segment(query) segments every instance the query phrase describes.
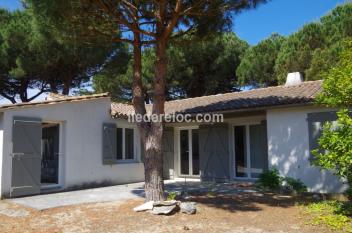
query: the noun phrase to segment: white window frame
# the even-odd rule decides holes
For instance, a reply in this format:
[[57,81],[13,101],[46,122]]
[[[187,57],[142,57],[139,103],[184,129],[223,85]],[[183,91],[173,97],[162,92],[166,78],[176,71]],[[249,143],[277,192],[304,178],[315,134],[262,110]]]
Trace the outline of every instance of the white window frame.
[[[193,175],[193,161],[192,134],[192,130],[195,129],[199,129],[199,126],[188,126],[186,127],[179,127],[176,129],[177,135],[176,139],[177,141],[177,154],[178,162],[177,160],[178,173],[178,177],[191,177],[198,178],[200,177],[200,173],[199,175]],[[182,174],[181,171],[181,155],[180,134],[181,130],[186,130],[188,131],[188,135],[189,153],[189,174]]]
[[[137,161],[138,157],[137,159],[138,150],[137,143],[136,143],[138,139],[135,127],[123,126],[117,126],[116,129],[122,129],[122,159],[118,159],[116,153],[116,160],[119,162],[133,162]],[[126,159],[125,136],[125,130],[127,129],[132,129],[133,131],[133,158],[131,159]],[[117,141],[116,143],[118,143]]]
[[[252,121],[254,122],[241,123],[237,123],[231,124],[231,137],[230,137],[232,145],[233,161],[232,168],[233,166],[233,175],[234,179],[235,179],[242,180],[240,179],[246,180],[250,179],[252,180],[256,180],[259,178],[253,178],[252,175],[251,168],[250,139],[250,129],[249,129],[251,125],[260,125],[261,123],[262,122]],[[235,142],[235,126],[243,126],[245,127],[246,147],[246,157],[247,165],[246,170],[247,176],[245,177],[240,177],[236,176],[236,154],[234,142]]]

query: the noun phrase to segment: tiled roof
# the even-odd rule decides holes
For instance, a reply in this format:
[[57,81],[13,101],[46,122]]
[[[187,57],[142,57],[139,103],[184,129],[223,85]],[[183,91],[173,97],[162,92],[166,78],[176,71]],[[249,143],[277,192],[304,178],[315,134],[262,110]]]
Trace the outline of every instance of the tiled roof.
[[62,103],[71,102],[77,102],[94,99],[105,98],[109,97],[109,93],[100,93],[102,94],[98,94],[79,96],[62,96],[55,98],[57,97],[50,96],[50,98],[46,100],[42,101],[33,102],[21,103],[14,104],[0,105],[0,111],[2,110],[18,108],[24,107],[35,106],[45,105]]
[[[267,107],[271,107],[287,105],[296,105],[311,104],[316,96],[321,91],[322,80],[317,81],[309,81],[293,86],[280,86],[255,89],[247,91],[229,93],[177,100],[169,101],[165,102],[165,114],[182,113],[188,113],[192,114],[197,113],[203,113],[218,112],[236,110],[242,110]],[[111,109],[112,115],[116,117],[126,117],[134,112],[133,106],[129,104],[113,103]],[[146,105],[148,111],[150,111],[152,105]]]
[[134,114],[135,111],[134,110],[133,105],[129,104],[128,104],[113,102],[111,105],[111,115],[115,117],[128,117],[126,116]]

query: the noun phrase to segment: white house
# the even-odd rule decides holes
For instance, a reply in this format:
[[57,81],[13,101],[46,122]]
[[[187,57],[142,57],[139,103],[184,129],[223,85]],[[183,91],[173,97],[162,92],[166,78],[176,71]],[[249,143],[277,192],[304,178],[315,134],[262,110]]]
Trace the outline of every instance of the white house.
[[[311,149],[316,148],[323,122],[336,119],[335,110],[313,105],[314,99],[321,88],[321,81],[302,82],[289,80],[286,85],[239,92],[165,102],[165,110],[167,114],[189,114],[222,113],[225,120],[221,123],[192,122],[188,123],[165,123],[164,142],[164,172],[165,178],[189,177],[212,181],[247,180],[255,180],[261,172],[275,166],[282,175],[302,180],[312,192],[342,192],[347,186],[328,171],[322,171],[311,165]],[[4,105],[0,106],[0,189],[1,197],[12,197],[36,194],[49,190],[60,190],[143,181],[144,177],[143,162],[143,152],[138,131],[135,124],[127,121],[128,116],[134,113],[132,105],[111,102],[107,93],[87,96],[60,98],[38,102]]]

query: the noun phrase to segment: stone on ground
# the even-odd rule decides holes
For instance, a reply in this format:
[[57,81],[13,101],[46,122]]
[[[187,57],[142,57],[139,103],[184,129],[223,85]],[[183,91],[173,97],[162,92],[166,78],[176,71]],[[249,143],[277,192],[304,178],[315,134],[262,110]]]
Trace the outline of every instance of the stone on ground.
[[160,206],[154,206],[152,211],[151,212],[152,214],[159,215],[167,215],[172,213],[177,207],[177,206],[175,203],[174,205]]
[[177,207],[178,209],[177,201],[173,200],[169,201],[162,201],[154,202],[153,205],[153,209],[151,212],[152,214],[161,215],[167,215],[172,213]]
[[196,212],[196,203],[194,202],[182,202],[180,205],[180,210],[182,213],[191,214],[195,214]]
[[175,200],[172,200],[168,201],[158,201],[153,203],[153,206],[172,206],[177,204],[177,201]]
[[136,212],[140,212],[143,211],[152,210],[153,208],[153,206],[154,202],[152,201],[148,201],[150,202],[143,203],[143,204],[138,206],[132,209]]

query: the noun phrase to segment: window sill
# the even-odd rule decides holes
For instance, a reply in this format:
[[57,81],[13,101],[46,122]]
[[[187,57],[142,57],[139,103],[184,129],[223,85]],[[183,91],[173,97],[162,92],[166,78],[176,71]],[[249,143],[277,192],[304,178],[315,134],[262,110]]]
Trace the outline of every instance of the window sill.
[[116,163],[119,164],[126,164],[137,163],[141,163],[137,160],[128,159],[124,160],[116,160]]
[[136,164],[143,163],[137,160],[112,160],[110,161],[103,161],[103,165],[110,165],[125,164]]

